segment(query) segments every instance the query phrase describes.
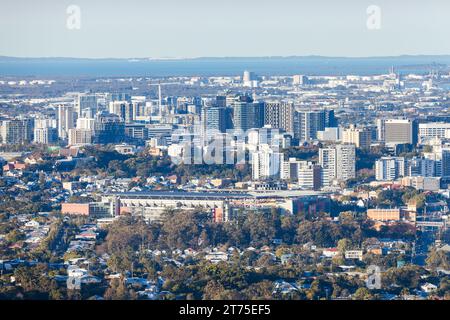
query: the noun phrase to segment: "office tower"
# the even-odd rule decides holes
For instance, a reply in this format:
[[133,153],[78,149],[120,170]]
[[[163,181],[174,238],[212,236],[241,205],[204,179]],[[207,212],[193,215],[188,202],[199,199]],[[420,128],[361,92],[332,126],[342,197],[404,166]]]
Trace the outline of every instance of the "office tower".
[[337,170],[336,172],[336,176],[339,181],[345,181],[356,177],[356,149],[354,144],[339,144],[335,146],[336,150],[336,159],[337,163],[336,166]]
[[14,119],[10,120],[5,120],[1,122],[0,129],[0,133],[1,143],[6,144],[22,144],[31,143],[33,140],[34,123],[33,119]]
[[277,150],[284,148],[287,148],[291,145],[292,137],[291,135],[282,132],[278,129],[271,128],[270,126],[266,126],[262,128],[251,129],[247,132],[246,139],[246,146],[249,150],[253,151],[258,150],[260,145],[269,145],[272,149]]
[[392,181],[404,176],[406,171],[406,162],[405,158],[401,157],[383,157],[375,162],[375,172],[376,180],[383,181]]
[[368,149],[370,148],[371,142],[371,136],[372,134],[370,130],[366,128],[358,128],[354,125],[352,125],[348,128],[343,130],[342,138],[342,142],[344,143],[348,143],[355,144],[357,148]]
[[231,113],[232,109],[224,107],[212,106],[207,106],[202,109],[201,117],[204,131],[206,132],[224,132],[232,127],[231,120]]
[[76,127],[77,129],[94,130],[95,126],[95,119],[93,118],[78,118],[76,122]]
[[36,118],[38,119],[34,119],[34,127],[37,128],[42,128],[46,127],[57,128],[57,119],[51,118]]
[[145,124],[135,123],[131,123],[133,124],[126,124],[125,127],[125,136],[130,138],[133,139],[140,140],[144,141],[149,139],[149,130],[146,126]]
[[281,167],[280,178],[284,180],[287,180],[291,182],[297,182],[298,180],[298,174],[299,168],[302,164],[305,161],[301,160],[297,160],[296,158],[289,158],[289,160],[287,161],[283,161]]
[[123,120],[120,116],[113,114],[102,113],[102,114],[97,115],[95,123],[95,133],[94,142],[96,143],[103,144],[123,142],[125,135],[125,124]]
[[68,136],[68,145],[73,146],[79,146],[92,144],[94,141],[94,130],[81,128],[78,128],[74,129],[69,129]]
[[58,132],[55,125],[55,120],[53,119],[35,119],[34,134],[34,142],[40,144],[50,144],[56,142],[58,138]]
[[384,142],[385,140],[385,119],[378,119],[376,120],[377,134],[377,140],[381,142]]
[[109,93],[106,98],[106,102],[108,106],[110,102],[118,101],[122,101],[131,102],[132,100],[131,95],[127,93]]
[[446,179],[450,179],[450,149],[446,148],[443,148],[441,151],[441,170],[440,168],[441,177]]
[[325,127],[337,127],[338,125],[336,117],[335,119],[335,114],[334,110],[323,110],[323,111],[325,115]]
[[338,127],[328,127],[323,130],[325,131],[317,131],[317,139],[321,141],[327,141],[336,142],[341,140],[341,136],[342,128]]
[[243,86],[246,87],[251,87],[253,88],[258,86],[258,81],[256,74],[252,72],[248,71],[244,71],[243,78]]
[[171,141],[172,133],[174,129],[175,128],[171,125],[167,124],[153,124],[149,125],[146,125],[146,126],[148,130],[148,137],[149,139],[163,137],[169,142]]
[[407,163],[406,171],[406,175],[411,177],[415,176],[430,177],[434,177],[435,175],[435,161],[434,161],[430,159],[414,157],[414,158],[408,160]]
[[430,123],[420,123],[418,127],[419,133],[419,141],[423,141],[427,139],[437,138],[442,139],[450,137],[450,123],[440,122],[434,122]]
[[55,128],[48,127],[46,128],[35,128],[34,131],[34,139],[33,141],[38,144],[51,144],[56,142],[58,138],[57,129]]
[[128,123],[132,122],[135,118],[134,117],[133,109],[134,109],[133,105],[131,102],[123,101],[114,101],[109,103],[109,112],[112,114],[118,115],[123,120],[127,123]]
[[319,163],[322,168],[322,184],[325,186],[330,186],[334,180],[345,181],[356,177],[356,161],[355,144],[339,144],[334,146],[319,149]]
[[146,103],[143,101],[133,101],[132,104],[132,108],[133,120],[138,120],[139,117],[143,117],[147,116],[146,109]]
[[298,187],[302,189],[309,190],[320,190],[322,183],[322,168],[318,165],[314,164],[310,162],[307,162],[300,166],[298,173]]
[[296,183],[300,189],[316,190],[320,189],[322,180],[321,174],[322,170],[320,166],[316,165],[311,162],[300,160],[291,157],[288,161],[283,161],[281,168],[281,179],[286,180],[292,183]]
[[331,186],[333,181],[336,177],[336,149],[332,147],[327,148],[323,148],[319,149],[319,163],[322,168],[322,186]]
[[243,74],[243,81],[244,85],[252,82],[257,80],[257,77],[255,73],[250,71],[245,70]]
[[232,107],[233,105],[233,121],[234,129],[240,129],[244,131],[254,128],[260,128],[264,126],[264,103],[257,103],[241,101],[234,101]]
[[74,108],[71,106],[65,105],[62,105],[58,106],[57,114],[58,130],[58,135],[60,139],[65,140],[67,139],[68,131],[69,129],[74,128]]
[[196,96],[192,98],[192,104],[196,106],[202,107],[204,105],[202,97]]
[[418,128],[417,121],[409,119],[387,119],[384,124],[384,139],[385,143],[390,145],[403,144],[407,144],[416,145],[418,137]]
[[76,103],[76,112],[78,117],[89,117],[91,118],[95,116],[97,112],[97,97],[93,94],[79,94]]
[[281,168],[281,164],[284,157],[283,153],[276,152],[272,150],[267,146],[261,150],[251,153],[252,169],[252,176],[254,180],[262,180],[270,178],[274,178],[275,179],[280,177]]
[[215,106],[220,107],[227,107],[227,97],[225,96],[216,96]]
[[305,141],[315,139],[317,138],[317,131],[322,131],[326,128],[325,120],[325,116],[324,112],[320,111],[304,111],[302,112],[296,112],[295,117],[296,115],[295,121],[296,129],[294,134],[297,139],[301,141]]
[[165,102],[168,107],[177,109],[178,107],[178,101],[179,97],[175,96],[168,96],[165,98]]
[[265,103],[264,110],[264,125],[269,125],[273,128],[281,129],[289,133],[294,133],[294,107],[293,103],[281,102],[269,102]]
[[437,177],[441,177],[444,179],[449,179],[450,177],[450,148],[445,147],[443,148],[439,148],[439,150],[427,153],[424,153],[424,157],[425,159],[433,161],[434,165],[434,176]]
[[308,83],[308,77],[304,75],[294,75],[293,78],[293,85],[304,85]]
[[306,141],[314,139],[317,139],[317,132],[322,131],[327,127],[336,127],[336,122],[333,110],[322,110],[318,111],[301,111],[295,113],[294,122],[294,134],[295,138],[301,141]]

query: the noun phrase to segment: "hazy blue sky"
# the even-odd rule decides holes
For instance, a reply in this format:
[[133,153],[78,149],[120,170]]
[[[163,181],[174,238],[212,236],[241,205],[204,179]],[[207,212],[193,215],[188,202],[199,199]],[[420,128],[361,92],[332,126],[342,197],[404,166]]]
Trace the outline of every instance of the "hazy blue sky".
[[[271,0],[48,0],[0,0],[0,55],[32,57],[167,57],[305,55],[350,56],[371,56],[413,54],[450,54],[450,1],[445,0]],[[67,7],[72,4],[81,7],[81,30],[70,30],[66,27]],[[381,30],[370,30],[366,27],[367,15],[366,10],[369,5],[378,5],[381,9]]]

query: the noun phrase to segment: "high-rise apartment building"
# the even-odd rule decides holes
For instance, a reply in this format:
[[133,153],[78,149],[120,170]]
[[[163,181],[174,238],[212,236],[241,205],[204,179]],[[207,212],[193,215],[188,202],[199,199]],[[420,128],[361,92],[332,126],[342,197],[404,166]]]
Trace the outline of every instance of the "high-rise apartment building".
[[406,161],[404,157],[383,157],[375,162],[375,172],[376,180],[383,181],[392,181],[404,176],[406,172]]
[[356,149],[354,144],[339,144],[337,145],[319,149],[319,163],[322,168],[322,182],[323,186],[331,186],[334,180],[341,181],[345,181],[356,177],[356,171]]
[[293,78],[293,85],[304,85],[308,83],[308,77],[304,75],[294,75]]
[[429,177],[434,177],[436,173],[436,170],[435,161],[431,159],[414,157],[414,158],[407,160],[406,175],[412,177],[416,176]]
[[306,141],[310,140],[317,139],[317,132],[322,131],[327,127],[336,127],[336,122],[333,110],[320,110],[318,111],[304,111],[296,112],[294,116],[294,137],[301,141]]
[[19,144],[30,143],[33,141],[34,127],[34,123],[33,119],[13,119],[1,121],[0,128],[0,137],[1,143],[6,144]]
[[58,132],[56,127],[56,123],[55,119],[35,119],[34,132],[34,142],[40,144],[50,144],[55,143],[58,139]]
[[339,144],[335,146],[336,150],[336,162],[337,160],[336,169],[337,167],[336,174],[336,178],[340,181],[345,181],[356,177],[356,152],[354,144],[347,144]]
[[79,128],[70,129],[68,133],[68,144],[71,146],[79,146],[91,144],[94,142],[94,130]]
[[385,119],[377,119],[376,122],[376,136],[378,141],[384,142],[385,140]]
[[265,103],[264,110],[264,124],[269,125],[273,128],[281,129],[289,133],[294,133],[294,104],[287,102],[269,102]]
[[95,126],[95,119],[93,118],[78,118],[76,122],[76,127],[77,129],[94,130]]
[[320,166],[308,161],[298,160],[294,158],[291,158],[287,161],[283,161],[281,167],[281,179],[297,184],[298,187],[302,189],[313,190],[319,190],[322,182],[321,179],[322,168]]
[[441,177],[446,180],[450,178],[450,148],[445,147],[443,148],[439,148],[439,150],[427,153],[424,153],[424,158],[433,161],[434,165],[434,173],[436,177]]
[[268,145],[266,147],[262,146],[262,149],[252,153],[251,152],[252,171],[252,176],[254,180],[262,180],[272,178],[276,179],[280,177],[281,169],[281,165],[283,161],[284,157],[283,153],[276,152],[270,149]]
[[114,101],[109,103],[109,112],[116,115],[120,116],[126,123],[131,123],[134,119],[135,121],[134,109],[135,109],[132,103],[131,102],[123,101]]
[[244,131],[254,128],[260,128],[264,126],[264,103],[259,103],[240,101],[234,101],[232,107],[233,105],[233,123],[234,129],[239,129]]
[[244,71],[243,78],[243,85],[246,87],[254,87],[256,86],[257,78],[256,74],[254,72],[248,71]]
[[68,135],[68,130],[74,128],[75,124],[74,119],[74,109],[72,106],[66,105],[59,105],[58,108],[57,112],[58,134],[59,138],[64,140],[67,139]]
[[232,111],[231,108],[222,107],[216,106],[207,106],[202,109],[201,117],[203,128],[206,132],[220,132],[224,133],[228,129],[232,128],[232,122],[231,115]]
[[357,148],[368,149],[370,148],[371,142],[371,136],[372,134],[370,130],[366,128],[357,128],[357,127],[353,125],[348,128],[344,129],[342,133],[342,142],[344,143],[348,143],[355,144]]
[[79,94],[75,103],[77,116],[80,117],[89,117],[91,118],[95,116],[97,112],[98,108],[97,103],[97,98],[95,94]]
[[94,142],[101,144],[116,143],[123,142],[125,135],[125,124],[123,120],[120,116],[113,114],[108,114],[105,113],[97,115],[95,123],[95,133]]

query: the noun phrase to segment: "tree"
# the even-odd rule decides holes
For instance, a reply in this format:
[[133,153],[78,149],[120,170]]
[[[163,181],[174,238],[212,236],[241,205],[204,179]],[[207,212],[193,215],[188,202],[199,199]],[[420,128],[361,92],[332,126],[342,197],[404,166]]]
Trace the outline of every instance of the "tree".
[[389,288],[393,286],[397,286],[397,287],[413,289],[417,288],[420,282],[421,270],[419,266],[413,265],[406,265],[400,268],[392,268],[387,270],[384,274],[382,278],[382,284],[384,288]]
[[342,237],[340,233],[339,226],[332,222],[324,220],[317,221],[304,221],[298,225],[296,241],[301,244],[311,242],[319,246],[324,247],[330,247],[335,246],[338,240]]
[[267,280],[263,280],[263,281],[252,284],[246,289],[245,289],[243,293],[247,300],[269,300],[273,299],[273,297],[272,293],[274,289],[274,286],[272,282]]
[[373,300],[374,298],[374,297],[367,288],[363,287],[361,287],[356,290],[356,292],[352,295],[352,299],[355,300]]
[[274,221],[262,213],[251,211],[253,212],[248,213],[247,218],[244,224],[244,230],[248,232],[250,240],[250,244],[254,246],[260,246],[270,244],[271,240],[275,237],[276,230],[274,225]]
[[129,299],[130,296],[128,291],[122,279],[112,279],[110,283],[110,285],[105,292],[104,297],[107,300],[125,300]]
[[239,300],[243,298],[241,294],[236,290],[232,289],[227,289],[216,281],[213,280],[208,282],[204,289],[203,298],[203,300]]
[[207,284],[204,289],[203,294],[203,300],[219,300],[225,291],[226,290],[223,285],[214,280],[210,280]]
[[433,270],[437,270],[435,269],[441,268],[445,270],[449,270],[450,268],[450,253],[448,253],[442,250],[437,250],[436,248],[432,248],[429,252],[426,261],[427,267],[431,268]]
[[151,227],[147,225],[143,218],[127,216],[117,220],[109,227],[107,237],[106,235],[104,246],[106,250],[110,255],[110,259],[108,261],[108,266],[112,268],[115,272],[122,272],[127,270],[131,270],[134,259],[135,252],[140,250],[142,247],[150,242],[154,241],[155,236]]
[[16,229],[8,233],[5,238],[8,242],[15,243],[19,241],[24,239],[25,237],[24,233]]
[[423,152],[426,153],[431,153],[433,151],[433,147],[430,145],[425,145],[423,148]]
[[207,221],[207,215],[201,212],[187,211],[183,211],[179,210],[174,212],[165,212],[163,224],[161,228],[162,234],[161,233],[162,240],[168,248],[175,249],[197,248],[199,245],[199,239],[202,231],[202,227]]
[[307,293],[307,298],[310,300],[317,300],[322,299],[324,298],[329,299],[332,293],[332,285],[328,280],[323,277],[319,277],[313,281],[310,288]]
[[52,283],[47,274],[48,268],[43,264],[39,264],[32,267],[19,267],[14,271],[14,275],[17,283],[23,288],[25,295],[32,299],[48,299],[48,294],[52,288]]

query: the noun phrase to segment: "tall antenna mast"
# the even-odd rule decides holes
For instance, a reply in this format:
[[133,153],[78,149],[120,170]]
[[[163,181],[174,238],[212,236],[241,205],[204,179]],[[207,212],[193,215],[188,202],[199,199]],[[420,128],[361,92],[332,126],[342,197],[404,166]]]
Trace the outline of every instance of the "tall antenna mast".
[[159,82],[158,86],[158,90],[159,98],[158,96],[159,112],[159,116],[162,117],[162,98],[161,87],[161,83]]

